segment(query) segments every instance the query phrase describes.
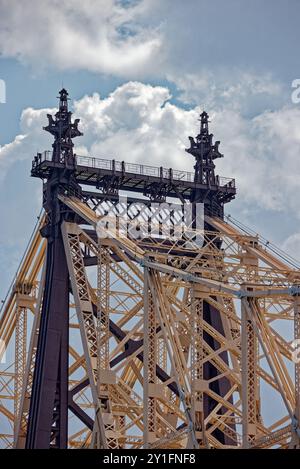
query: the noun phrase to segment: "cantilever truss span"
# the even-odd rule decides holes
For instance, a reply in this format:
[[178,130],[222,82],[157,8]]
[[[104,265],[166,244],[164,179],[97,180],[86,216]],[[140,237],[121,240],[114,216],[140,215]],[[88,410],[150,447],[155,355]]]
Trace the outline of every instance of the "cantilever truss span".
[[[218,218],[207,218],[211,231],[205,230],[203,246],[196,248],[192,243],[160,238],[132,239],[115,234],[99,241],[96,234],[97,223],[104,213],[103,203],[93,204],[89,199],[85,202],[75,197],[59,195],[60,201],[77,216],[78,223],[64,221],[61,228],[70,281],[68,404],[69,411],[68,447],[129,448],[249,448],[299,447],[300,390],[299,371],[293,341],[300,339],[300,270],[263,243],[260,238]],[[1,354],[6,349],[6,365],[1,365],[0,394],[1,446],[23,448],[25,444],[45,278],[46,243],[39,231],[46,221],[42,217],[21,265],[13,287],[3,309],[0,324]],[[214,372],[207,374],[207,363]],[[209,321],[207,316],[208,304],[210,313]]]

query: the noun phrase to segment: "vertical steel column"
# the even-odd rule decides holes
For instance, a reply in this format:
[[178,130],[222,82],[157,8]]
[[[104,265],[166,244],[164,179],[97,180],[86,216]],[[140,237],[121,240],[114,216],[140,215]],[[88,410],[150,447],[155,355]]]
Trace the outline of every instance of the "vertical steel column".
[[86,366],[95,412],[95,417],[92,446],[98,448],[107,449],[107,445],[105,429],[105,425],[102,418],[102,410],[98,387],[98,336],[97,325],[90,294],[88,280],[86,274],[79,236],[80,230],[77,224],[64,222],[62,226],[62,230],[72,289],[79,325]]
[[110,265],[108,253],[106,248],[102,246],[100,237],[99,239],[98,246],[98,264],[97,287],[98,305],[97,318],[98,366],[98,376],[97,380],[98,384],[98,394],[100,399],[102,410],[102,416],[105,427],[106,440],[108,448],[113,449],[118,448],[118,441],[116,433],[116,423],[112,411],[112,405],[110,397],[110,387],[116,383],[115,373],[110,369],[109,358],[109,337],[110,333],[109,326],[109,318],[110,278]]
[[144,403],[144,447],[147,448],[149,444],[155,441],[156,437],[157,424],[156,419],[156,399],[155,395],[156,373],[157,354],[156,333],[156,315],[152,295],[150,291],[149,283],[150,269],[144,266],[144,355],[144,385],[143,389]]
[[27,308],[18,304],[17,300],[16,313],[15,340],[15,370],[14,393],[15,398],[14,403],[14,439],[16,440],[18,428],[17,427],[19,411],[20,411],[20,404],[23,385],[26,367],[26,355],[27,333]]
[[41,278],[39,285],[38,296],[34,311],[34,318],[28,352],[28,356],[24,378],[22,392],[20,400],[19,412],[16,424],[16,428],[14,442],[14,447],[18,449],[25,449],[26,438],[31,396],[32,392],[33,380],[36,356],[40,322],[42,303],[45,281],[46,264],[44,261]]
[[203,363],[204,357],[203,334],[203,300],[205,296],[205,293],[200,291],[193,286],[191,300],[191,363],[190,367],[191,381],[191,412],[194,428],[195,436],[200,447],[204,444],[205,437],[204,420],[204,404],[203,400],[204,392],[208,385],[204,380]]
[[[167,370],[167,350],[164,338],[163,336],[157,338],[157,348],[158,352],[157,361],[158,366],[163,370]],[[164,387],[162,391],[166,399],[169,393],[167,387]],[[165,411],[168,411],[167,407]]]
[[295,359],[294,357],[295,365],[295,416],[294,433],[292,439],[292,444],[294,448],[300,448],[300,355],[299,351],[300,343],[300,295],[295,295],[294,300],[294,331]]
[[250,447],[256,436],[257,414],[257,401],[256,397],[257,389],[257,338],[250,318],[248,314],[249,303],[247,297],[243,297],[241,301],[241,330],[242,376],[242,417],[243,439],[243,447],[246,448]]
[[98,307],[98,313],[97,317],[98,323],[98,344],[99,350],[98,355],[100,375],[102,370],[107,370],[109,366],[109,298],[110,283],[109,266],[105,250],[99,242],[98,249],[98,272],[97,285]]

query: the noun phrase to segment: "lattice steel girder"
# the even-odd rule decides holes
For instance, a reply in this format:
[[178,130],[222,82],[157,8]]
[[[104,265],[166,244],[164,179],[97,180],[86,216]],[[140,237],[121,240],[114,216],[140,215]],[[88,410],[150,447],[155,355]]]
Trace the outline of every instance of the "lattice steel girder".
[[95,418],[94,431],[98,440],[96,444],[103,448],[107,448],[107,442],[104,422],[102,416],[99,392],[97,388],[98,368],[98,335],[94,315],[93,308],[89,292],[89,288],[84,266],[79,238],[79,229],[76,224],[64,223],[62,229],[64,243],[73,294],[77,311],[78,321],[80,326],[81,338],[84,349],[85,360],[87,367],[88,378],[91,389],[95,412]]
[[[274,255],[255,238],[218,219],[209,218],[209,223],[218,231],[206,233],[207,243],[198,250],[169,240],[133,240],[115,236],[98,244],[94,232],[99,217],[89,206],[73,197],[60,196],[61,201],[90,225],[91,231],[72,223],[63,224],[64,249],[66,254],[73,298],[69,307],[77,312],[70,322],[70,336],[80,333],[80,347],[77,337],[69,347],[69,401],[73,416],[69,422],[68,447],[110,446],[131,447],[241,447],[244,434],[244,447],[298,446],[297,432],[299,417],[299,365],[294,366],[292,339],[299,339],[298,286],[299,272]],[[39,327],[40,302],[43,291],[41,269],[45,262],[45,245],[37,231],[19,273],[18,284],[30,281],[36,290],[33,300],[34,319],[31,332],[31,341],[26,351],[27,359],[25,376],[20,380],[20,372],[15,375],[13,367],[0,374],[0,411],[7,422],[1,441],[3,445],[11,446],[14,418],[12,400],[20,409],[17,420],[15,445],[22,448],[27,430],[28,407],[31,397],[32,374]],[[24,329],[17,326],[16,292],[11,292],[0,319],[0,336],[10,348],[16,333],[17,344],[24,344]],[[282,402],[281,411],[271,422],[265,420],[264,412],[270,393]],[[206,317],[208,306],[219,312],[222,329]],[[291,324],[295,334],[284,335],[279,327],[282,321]],[[87,251],[95,257],[95,263],[85,263]],[[213,238],[222,240],[222,253],[213,243]],[[92,265],[98,265],[98,276],[92,275]],[[220,385],[225,379],[229,385],[224,391]],[[214,373],[205,375],[207,364]],[[289,370],[295,367],[295,377]]]
[[241,342],[242,354],[242,404],[243,426],[243,444],[244,448],[251,447],[251,443],[255,440],[257,431],[256,425],[257,423],[257,395],[258,390],[257,373],[257,338],[255,334],[254,328],[246,306],[247,299],[245,296],[241,302],[242,331],[241,332],[242,338]]

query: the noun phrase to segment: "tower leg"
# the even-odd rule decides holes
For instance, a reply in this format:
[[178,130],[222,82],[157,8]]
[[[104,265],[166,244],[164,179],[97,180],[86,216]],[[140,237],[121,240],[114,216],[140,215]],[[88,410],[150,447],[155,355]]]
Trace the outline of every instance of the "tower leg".
[[37,350],[28,424],[28,431],[26,441],[26,448],[67,448],[68,388],[68,341],[69,318],[69,278],[62,237],[60,233],[57,237],[48,242],[46,265],[46,277]]

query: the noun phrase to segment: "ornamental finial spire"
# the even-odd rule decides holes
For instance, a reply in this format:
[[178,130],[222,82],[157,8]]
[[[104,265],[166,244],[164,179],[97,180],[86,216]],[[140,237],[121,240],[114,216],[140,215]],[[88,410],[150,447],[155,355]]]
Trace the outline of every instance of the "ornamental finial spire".
[[52,160],[64,164],[69,167],[73,165],[74,161],[73,148],[74,145],[72,139],[83,134],[78,130],[78,126],[80,119],[76,119],[72,123],[72,113],[68,109],[68,93],[66,89],[62,88],[59,93],[59,108],[54,117],[47,113],[48,121],[48,125],[43,128],[54,136],[53,151]]
[[59,92],[59,97],[58,95],[59,103],[59,111],[61,112],[66,111],[64,112],[68,112],[68,102],[69,98],[68,97],[68,93],[66,89],[64,88],[62,88]]
[[195,175],[194,179],[196,183],[203,184],[209,186],[216,184],[216,177],[214,171],[215,167],[213,160],[217,158],[223,157],[218,148],[220,143],[218,140],[213,145],[213,134],[210,134],[208,126],[209,120],[209,115],[204,110],[200,115],[200,132],[195,139],[189,135],[190,144],[190,148],[185,150],[196,158],[196,163],[194,167],[195,171]]

